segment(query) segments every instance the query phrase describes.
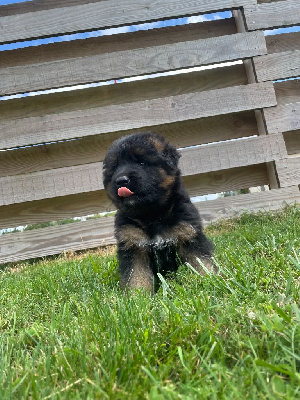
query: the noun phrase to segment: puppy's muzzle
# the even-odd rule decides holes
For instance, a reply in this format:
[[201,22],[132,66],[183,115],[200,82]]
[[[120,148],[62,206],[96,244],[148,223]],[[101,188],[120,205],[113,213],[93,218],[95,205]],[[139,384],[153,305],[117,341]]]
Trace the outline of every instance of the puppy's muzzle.
[[127,187],[130,181],[129,177],[125,176],[121,176],[116,179],[116,183],[118,187]]

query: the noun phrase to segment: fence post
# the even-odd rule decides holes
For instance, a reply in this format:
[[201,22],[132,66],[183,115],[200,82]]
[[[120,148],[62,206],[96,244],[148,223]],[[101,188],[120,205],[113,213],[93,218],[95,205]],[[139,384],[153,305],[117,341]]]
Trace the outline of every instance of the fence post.
[[[268,174],[269,184],[270,189],[276,189],[280,187],[275,162],[267,162],[266,165]],[[253,58],[243,61],[245,68],[249,84],[250,83],[257,83],[258,81],[256,77],[255,66],[253,62]],[[267,135],[268,131],[264,116],[264,109],[260,110],[255,110],[255,113],[259,135]],[[239,33],[248,31],[243,14],[241,10],[234,10],[233,15],[235,19],[238,34]]]

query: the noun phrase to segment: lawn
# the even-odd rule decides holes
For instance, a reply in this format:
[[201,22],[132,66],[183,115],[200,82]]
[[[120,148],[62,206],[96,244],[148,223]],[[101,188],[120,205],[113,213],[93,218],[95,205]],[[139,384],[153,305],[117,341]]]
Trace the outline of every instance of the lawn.
[[176,274],[164,280],[158,293],[152,297],[142,292],[123,294],[118,283],[117,261],[114,255],[103,256],[103,252],[93,252],[72,256],[63,256],[32,263],[3,267],[0,273],[0,399],[151,399],[300,399],[300,208],[291,207],[278,214],[244,215],[240,218],[212,225],[205,230],[215,243],[215,256],[221,275],[200,277],[191,269],[183,267]]

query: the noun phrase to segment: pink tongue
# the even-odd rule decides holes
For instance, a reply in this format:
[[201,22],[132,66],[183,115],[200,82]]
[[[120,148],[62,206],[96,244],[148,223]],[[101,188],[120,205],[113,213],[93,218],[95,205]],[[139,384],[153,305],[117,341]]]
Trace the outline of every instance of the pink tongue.
[[126,198],[127,197],[129,197],[133,195],[134,193],[129,190],[129,189],[125,187],[122,187],[118,189],[118,196]]

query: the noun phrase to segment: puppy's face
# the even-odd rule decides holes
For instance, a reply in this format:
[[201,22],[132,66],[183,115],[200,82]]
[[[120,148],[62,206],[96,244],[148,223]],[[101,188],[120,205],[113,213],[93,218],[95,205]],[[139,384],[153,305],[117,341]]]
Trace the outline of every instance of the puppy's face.
[[178,167],[179,154],[163,137],[150,133],[144,133],[140,134],[133,134],[122,138],[113,143],[107,154],[103,164],[103,177],[104,185],[109,197],[119,210],[132,217],[147,214],[162,207],[167,204],[171,196],[180,174]]

